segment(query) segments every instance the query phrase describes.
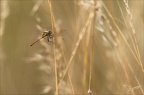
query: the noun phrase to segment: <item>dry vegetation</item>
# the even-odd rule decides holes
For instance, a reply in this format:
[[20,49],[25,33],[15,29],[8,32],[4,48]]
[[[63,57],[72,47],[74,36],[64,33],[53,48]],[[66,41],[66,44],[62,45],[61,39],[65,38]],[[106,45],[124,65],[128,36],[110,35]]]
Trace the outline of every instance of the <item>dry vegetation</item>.
[[[0,3],[0,16],[1,14],[0,23],[0,68],[0,91],[1,95],[19,95],[23,94],[28,95],[53,95],[51,94],[60,95],[75,95],[79,94],[98,95],[104,94],[107,95],[112,95],[120,94],[129,95],[144,94],[144,23],[144,0],[33,0],[27,1],[11,0],[2,0]],[[33,46],[29,47],[30,43],[34,40],[32,39],[37,31],[48,30],[52,30],[54,36],[52,40],[53,43],[48,42],[45,38]]]

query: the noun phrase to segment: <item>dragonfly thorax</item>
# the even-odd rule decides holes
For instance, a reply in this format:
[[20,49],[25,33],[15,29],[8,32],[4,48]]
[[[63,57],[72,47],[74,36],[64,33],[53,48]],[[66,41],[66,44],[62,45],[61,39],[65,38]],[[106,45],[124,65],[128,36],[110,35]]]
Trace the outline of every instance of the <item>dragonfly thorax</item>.
[[50,30],[46,31],[45,31],[42,33],[42,37],[49,36],[52,34],[52,31]]

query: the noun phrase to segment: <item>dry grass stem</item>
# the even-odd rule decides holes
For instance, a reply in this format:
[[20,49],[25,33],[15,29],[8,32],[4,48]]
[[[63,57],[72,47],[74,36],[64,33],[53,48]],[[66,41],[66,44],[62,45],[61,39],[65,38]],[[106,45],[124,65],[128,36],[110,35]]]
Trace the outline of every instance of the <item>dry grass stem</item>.
[[[53,37],[53,39],[54,45],[53,43],[54,51],[54,60],[55,68],[55,72],[56,86],[56,90],[55,94],[58,95],[58,81],[57,72],[58,74],[57,69],[56,56],[56,54],[55,56],[56,52],[55,49],[56,51],[55,46],[55,39]],[[50,9],[51,20],[52,24],[52,28],[53,34],[55,34],[54,30],[55,31],[54,27],[55,25],[55,20],[54,15],[52,9],[52,7],[51,0],[48,0],[49,9]]]
[[22,95],[20,94],[28,95],[72,95],[100,95],[104,94],[109,95],[138,95],[144,95],[144,52],[143,54],[144,48],[144,15],[143,0],[31,0],[22,1],[18,0],[1,0],[0,3],[0,95]]

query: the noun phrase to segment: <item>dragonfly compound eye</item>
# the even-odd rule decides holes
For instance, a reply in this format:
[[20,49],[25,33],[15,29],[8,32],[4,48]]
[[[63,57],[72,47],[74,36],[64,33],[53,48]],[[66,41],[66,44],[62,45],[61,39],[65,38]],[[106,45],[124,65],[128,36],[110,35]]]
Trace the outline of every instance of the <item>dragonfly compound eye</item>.
[[52,34],[52,31],[50,30],[47,31],[49,32],[47,33]]

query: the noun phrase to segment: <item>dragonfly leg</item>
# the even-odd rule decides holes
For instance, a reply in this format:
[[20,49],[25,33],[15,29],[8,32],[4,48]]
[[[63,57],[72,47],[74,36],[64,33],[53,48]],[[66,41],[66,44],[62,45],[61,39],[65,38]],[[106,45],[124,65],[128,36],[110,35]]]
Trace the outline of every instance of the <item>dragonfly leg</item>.
[[49,36],[47,38],[48,42],[54,43],[52,42],[54,41],[50,41],[50,38],[53,38]]
[[53,38],[53,37],[52,33],[49,37],[49,38]]

